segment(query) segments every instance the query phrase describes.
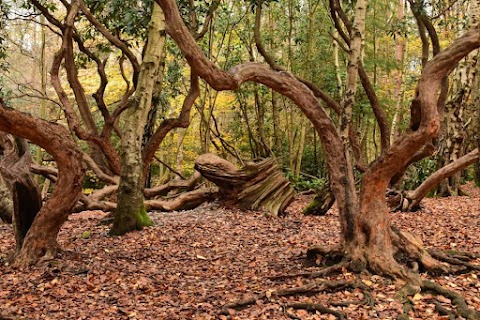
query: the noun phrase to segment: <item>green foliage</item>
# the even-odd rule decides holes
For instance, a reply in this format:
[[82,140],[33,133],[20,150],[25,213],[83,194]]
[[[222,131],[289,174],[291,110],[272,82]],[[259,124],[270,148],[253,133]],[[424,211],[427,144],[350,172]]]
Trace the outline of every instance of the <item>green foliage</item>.
[[92,12],[108,29],[114,33],[122,33],[129,36],[138,37],[142,39],[146,38],[149,23],[153,4],[153,0],[144,0],[140,1],[128,0],[113,0],[109,1],[101,0],[86,0],[85,2]]
[[293,179],[290,173],[291,172],[287,172],[287,177],[292,183],[293,188],[298,192],[300,192],[308,190],[319,190],[328,182],[327,179],[323,178],[319,178],[307,177],[303,175],[302,175],[297,179]]
[[87,170],[85,179],[83,185],[83,189],[86,190],[95,189],[99,189],[105,186],[105,183],[99,180],[95,174],[95,173],[90,170]]
[[407,172],[406,178],[403,183],[403,188],[406,190],[412,190],[416,188],[432,174],[436,169],[437,162],[432,159],[424,159],[409,168]]

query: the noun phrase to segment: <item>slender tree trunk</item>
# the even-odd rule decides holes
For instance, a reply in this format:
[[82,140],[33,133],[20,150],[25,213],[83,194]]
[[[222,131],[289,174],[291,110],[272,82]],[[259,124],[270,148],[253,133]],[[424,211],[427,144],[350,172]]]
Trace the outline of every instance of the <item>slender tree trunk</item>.
[[[344,214],[341,218],[341,226],[344,239],[348,242],[353,238],[353,222],[358,209],[358,202],[355,185],[352,161],[352,149],[349,132],[352,124],[353,108],[357,86],[358,69],[362,59],[362,50],[364,36],[365,26],[366,7],[368,2],[365,0],[358,0],[356,3],[354,21],[352,27],[349,57],[347,68],[346,90],[345,96],[342,102],[341,125],[340,131],[343,144],[343,153],[345,160],[345,167],[341,168],[343,171],[344,179],[343,183],[345,202]],[[336,199],[340,199],[335,192],[334,187],[331,187]]]
[[[403,82],[404,66],[405,44],[405,40],[402,34],[396,34],[395,55],[395,59],[400,69],[396,72],[395,79],[395,91],[394,95],[395,99],[395,113],[392,122],[390,141],[393,143],[395,139],[399,134],[399,127],[402,119],[403,109],[402,111],[403,93]],[[405,4],[404,0],[399,0],[397,6],[397,18],[398,22],[404,22],[405,14],[404,10]]]
[[118,205],[115,212],[113,225],[110,231],[111,235],[121,235],[134,230],[139,230],[151,224],[144,205],[144,171],[142,155],[142,139],[146,122],[151,105],[157,72],[160,66],[165,43],[164,18],[162,10],[158,5],[154,4],[149,30],[147,47],[141,67],[134,104],[125,112],[125,126],[122,142],[121,163],[122,161],[120,183],[118,193]]
[[279,114],[278,98],[276,93],[272,90],[271,91],[271,95],[272,95],[271,99],[272,103],[272,109],[273,125],[274,137],[275,153],[277,157],[281,157],[282,155],[282,143],[280,127],[281,122]]

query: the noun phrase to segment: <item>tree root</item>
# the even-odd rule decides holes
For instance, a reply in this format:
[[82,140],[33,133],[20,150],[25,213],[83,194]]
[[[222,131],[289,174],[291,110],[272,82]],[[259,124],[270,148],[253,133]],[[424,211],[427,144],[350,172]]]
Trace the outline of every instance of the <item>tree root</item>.
[[437,301],[433,301],[435,308],[440,315],[444,316],[448,316],[448,318],[449,320],[453,320],[457,319],[457,317],[455,313],[448,309],[443,306],[442,305],[441,303]]
[[453,305],[456,306],[457,311],[458,315],[459,315],[468,320],[476,320],[480,319],[480,312],[469,308],[466,302],[464,297],[460,294],[453,291],[448,290],[433,282],[432,281],[424,280],[421,286],[422,290],[434,293],[434,294],[441,295],[451,300]]
[[[349,288],[361,288],[364,292],[365,297],[362,301],[348,302],[348,305],[353,304],[364,304],[373,305],[373,298],[368,291],[368,287],[359,282],[343,281],[315,281],[302,286],[265,292],[264,292],[249,298],[237,301],[223,306],[221,314],[225,315],[229,315],[229,309],[239,310],[254,304],[259,300],[268,300],[275,298],[298,295],[313,295],[325,291],[329,291],[333,292],[343,290]],[[292,303],[285,305],[287,308],[302,309],[310,311],[319,311],[319,312],[332,314],[336,316],[340,319],[344,319],[346,314],[329,308],[319,304],[299,303]],[[340,303],[330,303],[334,306],[342,306]]]
[[346,319],[346,314],[340,311],[334,310],[327,307],[323,305],[315,303],[290,303],[285,305],[288,308],[298,309],[302,309],[306,310],[310,312],[314,312],[317,311],[324,314],[331,314],[337,317],[337,319],[342,319],[340,320]]
[[288,274],[279,275],[268,277],[268,279],[275,280],[285,279],[290,278],[302,277],[311,278],[315,278],[322,277],[334,274],[339,272],[348,265],[346,262],[342,262],[328,267],[326,267],[318,271],[310,272],[304,272]]
[[439,251],[430,250],[429,253],[431,256],[440,261],[448,263],[452,265],[460,266],[464,267],[461,272],[468,272],[473,270],[480,271],[480,265],[478,265],[468,262],[472,259],[464,255],[454,254],[456,255],[451,255],[445,254]]

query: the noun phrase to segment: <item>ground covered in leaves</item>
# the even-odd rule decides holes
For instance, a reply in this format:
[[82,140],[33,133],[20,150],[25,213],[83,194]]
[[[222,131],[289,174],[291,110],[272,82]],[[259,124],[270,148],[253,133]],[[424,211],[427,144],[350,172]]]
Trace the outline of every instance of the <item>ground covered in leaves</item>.
[[[260,213],[240,211],[212,204],[191,211],[170,213],[151,213],[156,226],[118,238],[107,237],[108,226],[98,225],[105,214],[98,212],[88,212],[72,215],[62,230],[59,237],[62,247],[68,250],[61,259],[49,261],[27,273],[14,270],[4,261],[14,248],[13,236],[10,226],[0,224],[0,319],[280,319],[336,319],[332,315],[293,309],[286,306],[294,302],[305,302],[323,304],[345,313],[349,319],[395,319],[402,311],[402,304],[394,298],[400,284],[378,276],[366,275],[356,276],[345,271],[339,275],[324,280],[356,280],[364,285],[363,289],[347,289],[336,292],[323,292],[309,296],[273,297],[270,291],[304,285],[312,281],[303,277],[279,278],[275,276],[317,270],[315,266],[305,266],[304,254],[307,248],[317,243],[334,244],[337,240],[339,229],[337,213],[333,210],[323,217],[302,217],[301,210],[308,199],[301,197],[291,205],[287,216],[280,218],[268,217]],[[480,253],[480,192],[469,187],[470,197],[455,197],[440,199],[425,199],[421,213],[392,213],[394,224],[422,238],[426,246],[430,248],[464,250]],[[480,311],[480,274],[472,272],[464,275],[433,277],[425,276],[447,288],[463,294],[470,307]],[[415,308],[410,313],[411,319],[449,319],[436,313],[435,302],[451,309],[450,300],[417,293],[412,299]],[[262,293],[268,297],[242,310],[227,310],[227,316],[220,313],[225,304]],[[374,298],[369,304],[349,304],[340,302],[364,300],[366,293]]]

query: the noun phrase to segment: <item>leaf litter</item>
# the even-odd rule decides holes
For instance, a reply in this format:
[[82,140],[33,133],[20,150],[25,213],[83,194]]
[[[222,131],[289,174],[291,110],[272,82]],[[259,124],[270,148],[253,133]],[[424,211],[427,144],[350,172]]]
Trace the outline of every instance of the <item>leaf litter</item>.
[[[339,232],[338,213],[333,209],[324,217],[303,216],[301,211],[311,197],[300,195],[289,208],[286,217],[274,218],[260,213],[223,207],[216,202],[190,211],[150,214],[156,225],[139,232],[134,232],[122,237],[108,237],[108,227],[100,224],[106,213],[93,211],[72,215],[59,233],[59,243],[65,251],[58,259],[47,261],[27,272],[12,269],[6,262],[14,247],[14,238],[10,225],[0,225],[0,319],[237,319],[337,319],[332,315],[287,308],[288,304],[297,302],[322,304],[345,313],[349,319],[395,319],[402,311],[402,304],[394,297],[402,284],[379,276],[366,274],[358,276],[346,271],[324,280],[359,280],[370,289],[374,301],[372,305],[350,304],[342,306],[341,301],[356,301],[364,299],[364,292],[360,289],[325,292],[307,296],[274,297],[272,291],[305,285],[310,280],[300,277],[275,279],[276,275],[315,271],[317,267],[305,265],[304,254],[314,244],[331,245],[338,241]],[[480,254],[480,191],[469,185],[467,191],[471,197],[457,197],[426,199],[422,202],[422,210],[414,213],[392,213],[393,225],[419,236],[428,248],[462,250]],[[421,275],[449,289],[462,294],[471,308],[480,310],[480,275],[477,271],[465,274],[433,277]],[[413,309],[409,315],[411,319],[449,319],[436,311],[435,302],[451,310],[451,301],[444,297],[436,297],[422,292],[412,297]],[[228,309],[228,315],[219,314],[223,306],[237,300],[251,297],[261,293],[267,297],[242,310]]]

